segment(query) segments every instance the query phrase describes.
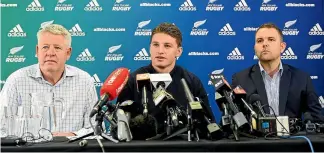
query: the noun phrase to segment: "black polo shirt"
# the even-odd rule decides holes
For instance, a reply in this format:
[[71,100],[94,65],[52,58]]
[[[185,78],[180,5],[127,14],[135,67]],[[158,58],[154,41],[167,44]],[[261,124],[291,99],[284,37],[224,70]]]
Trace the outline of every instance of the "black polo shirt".
[[[176,65],[170,73],[172,80],[170,84],[166,89],[167,92],[171,94],[174,98],[183,108],[187,108],[188,101],[181,83],[181,79],[184,78],[188,85],[190,90],[194,97],[198,97],[205,105],[208,110],[209,114],[208,116],[213,120],[214,120],[209,103],[207,94],[200,80],[197,76],[192,73],[181,67]],[[117,102],[122,102],[128,100],[133,100],[134,102],[132,106],[130,111],[133,117],[139,114],[143,113],[143,107],[141,99],[141,93],[137,91],[136,76],[137,74],[148,73],[152,74],[158,73],[151,64],[140,68],[135,71],[136,72],[131,73],[127,83],[122,91],[118,97]],[[163,124],[163,116],[162,111],[159,107],[154,104],[152,96],[152,91],[147,91],[148,101],[148,112],[156,118],[159,124]],[[154,90],[153,84],[152,89]]]

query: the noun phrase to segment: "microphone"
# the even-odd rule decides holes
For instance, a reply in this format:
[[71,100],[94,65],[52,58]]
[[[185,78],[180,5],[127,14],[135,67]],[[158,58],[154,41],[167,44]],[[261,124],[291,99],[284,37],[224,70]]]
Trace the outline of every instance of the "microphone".
[[145,140],[152,137],[156,136],[158,132],[158,124],[156,120],[153,116],[148,114],[147,117],[143,116],[143,114],[140,114],[131,119],[129,123],[131,132],[133,135],[133,139],[136,140]]
[[246,118],[242,112],[240,112],[237,106],[233,101],[233,100],[232,96],[233,92],[230,87],[228,83],[224,78],[222,75],[220,78],[212,78],[211,76],[211,81],[214,85],[217,92],[221,95],[225,97],[226,101],[228,104],[230,110],[232,111],[233,115],[232,117],[234,121],[238,128],[244,125],[248,122]]
[[196,119],[200,121],[205,121],[205,124],[201,125],[204,126],[207,124],[207,127],[208,133],[211,138],[212,139],[217,138],[215,139],[219,139],[223,137],[223,133],[219,126],[214,122],[211,122],[209,118],[206,115],[210,116],[208,110],[204,104],[205,103],[203,103],[199,101],[195,101],[191,92],[184,78],[182,78],[181,81],[186,96],[189,102],[189,104],[188,106],[191,111],[194,110],[190,115],[192,115],[191,117]]
[[129,70],[126,68],[118,68],[111,73],[105,81],[103,85],[100,90],[101,99],[98,101],[90,113],[89,117],[92,118],[101,108],[101,107],[109,101],[113,100],[117,97],[124,87],[128,80],[129,74]]
[[249,99],[249,101],[252,105],[256,106],[258,110],[260,115],[262,116],[260,117],[266,117],[266,112],[265,114],[264,110],[261,105],[261,97],[257,94],[252,94]]
[[151,90],[150,79],[149,73],[145,73],[143,74],[138,74],[136,75],[137,87],[137,91],[142,93],[142,104],[144,109],[143,111],[143,115],[146,116],[147,116],[148,112],[147,103],[148,105],[147,90]]
[[[171,94],[168,93],[165,89],[165,83],[161,81],[157,83],[157,88],[158,89],[154,90],[152,97],[153,97],[153,100],[156,106],[158,106],[163,110],[164,110],[168,117],[170,117],[172,124],[168,125],[169,126],[177,127],[179,125],[178,114],[180,112],[176,111],[180,109],[176,101]],[[179,115],[181,115],[180,113]]]
[[130,113],[124,112],[124,110],[118,108],[116,113],[118,122],[117,125],[117,136],[120,141],[131,141],[133,138],[132,134],[130,130],[129,122],[131,115]]
[[244,100],[246,96],[246,92],[245,91],[241,86],[236,86],[238,87],[234,88],[233,92],[234,92],[235,99],[240,99],[241,102],[243,102],[244,106],[248,109],[250,113],[253,118],[257,119],[257,115],[250,105],[251,104],[249,104]]
[[[130,106],[135,102],[131,100],[126,100],[126,101],[119,103],[121,102],[117,102],[117,105],[108,105],[111,106],[109,110],[109,107],[103,111],[104,115],[104,117],[108,120],[111,125],[110,127],[114,128],[117,127],[118,119],[116,117],[116,111],[119,109],[121,109],[125,111],[126,112],[131,112],[129,111],[133,108],[128,107]],[[102,110],[108,106],[106,105],[104,106],[103,106]],[[109,104],[108,102],[107,104]]]
[[316,132],[316,126],[313,122],[313,118],[311,114],[309,113],[311,112],[305,112],[304,115],[304,122],[305,126],[306,134],[315,134]]

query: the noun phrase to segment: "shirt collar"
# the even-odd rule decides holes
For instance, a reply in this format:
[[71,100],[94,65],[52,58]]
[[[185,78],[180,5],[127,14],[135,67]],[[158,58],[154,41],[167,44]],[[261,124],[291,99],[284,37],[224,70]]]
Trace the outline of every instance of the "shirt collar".
[[[148,65],[149,70],[148,68],[149,73],[158,73],[154,68],[151,62],[149,66]],[[177,68],[176,64],[169,74],[172,76],[175,74]]]
[[[40,78],[44,79],[40,69],[39,64],[36,64],[34,67],[33,72],[32,70],[29,76],[36,78]],[[66,65],[65,64],[65,69],[64,71],[63,78],[75,76],[76,74],[76,72],[71,69],[70,66]]]
[[[262,75],[266,74],[266,72],[260,62],[261,61],[258,62],[260,69],[260,71]],[[282,76],[283,70],[282,62],[280,60],[279,67],[280,76]]]

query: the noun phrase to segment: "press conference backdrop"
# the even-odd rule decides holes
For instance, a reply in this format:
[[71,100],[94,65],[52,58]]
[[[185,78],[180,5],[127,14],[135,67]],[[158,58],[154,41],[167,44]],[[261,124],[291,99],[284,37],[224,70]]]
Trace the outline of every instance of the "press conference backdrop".
[[17,69],[36,63],[35,48],[37,41],[36,34],[40,27],[53,23],[61,24],[67,28],[72,35],[72,56],[67,63],[85,70],[92,76],[98,91],[106,78],[113,70],[119,67],[126,67],[133,71],[150,63],[149,41],[152,29],[162,22],[168,22],[173,23],[181,29],[183,36],[183,52],[177,63],[197,75],[201,80],[208,93],[211,106],[215,116],[219,118],[220,114],[214,99],[214,89],[209,83],[209,73],[223,73],[227,80],[231,82],[231,75],[258,62],[254,54],[254,36],[258,26],[266,22],[272,22],[276,24],[282,29],[287,46],[282,55],[282,61],[304,70],[310,74],[319,97],[324,94],[324,74],[323,70],[324,34],[324,0],[182,0],[43,0],[1,0],[1,88],[9,75]]

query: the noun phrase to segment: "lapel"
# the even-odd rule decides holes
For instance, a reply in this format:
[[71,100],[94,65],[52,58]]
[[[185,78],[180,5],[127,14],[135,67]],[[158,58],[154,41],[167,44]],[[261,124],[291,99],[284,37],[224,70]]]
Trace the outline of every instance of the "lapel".
[[288,95],[291,79],[291,72],[288,66],[288,65],[283,64],[283,71],[282,75],[280,79],[279,96],[279,115],[284,115],[287,101]]
[[[259,65],[257,64],[255,64],[252,68],[251,77],[254,84],[257,90],[257,93],[260,95],[261,99],[261,104],[264,105],[268,105],[268,100],[265,88],[265,83],[264,85],[263,79],[261,74]],[[270,111],[269,107],[264,107],[265,113],[270,113]]]

